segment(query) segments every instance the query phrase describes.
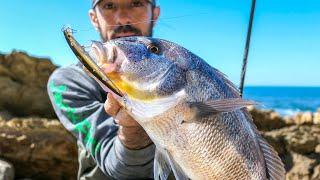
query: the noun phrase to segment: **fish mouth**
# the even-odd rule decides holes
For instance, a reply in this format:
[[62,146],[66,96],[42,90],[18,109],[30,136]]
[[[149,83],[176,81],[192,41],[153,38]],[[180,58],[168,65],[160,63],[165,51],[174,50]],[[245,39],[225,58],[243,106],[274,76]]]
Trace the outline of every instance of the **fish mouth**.
[[88,54],[83,45],[82,47],[79,42],[73,37],[73,34],[74,30],[73,30],[69,27],[64,27],[62,30],[64,34],[66,40],[69,46],[78,59],[85,67],[89,72],[91,74],[99,81],[110,91],[116,95],[120,97],[124,97],[122,93],[118,88],[104,72],[96,63],[92,57]]
[[[105,43],[97,42],[97,41],[92,43],[93,56],[97,59],[98,63],[97,63],[101,70],[112,80],[119,90],[132,99],[143,101],[150,101],[158,98],[157,91],[158,87],[166,80],[172,70],[176,65],[175,63],[169,63],[166,67],[158,69],[144,76],[145,80],[141,80],[142,77],[134,73],[125,71],[123,68],[125,67],[128,60],[123,53],[121,47],[118,46],[117,42],[111,41]],[[126,41],[131,39],[123,39]]]
[[97,64],[105,74],[109,74],[117,71],[120,67],[120,63],[118,62],[116,62],[117,56],[118,56],[117,49],[112,43],[108,43],[102,44],[101,42],[93,41],[91,46],[91,50],[92,50],[94,55],[93,55],[97,61]]

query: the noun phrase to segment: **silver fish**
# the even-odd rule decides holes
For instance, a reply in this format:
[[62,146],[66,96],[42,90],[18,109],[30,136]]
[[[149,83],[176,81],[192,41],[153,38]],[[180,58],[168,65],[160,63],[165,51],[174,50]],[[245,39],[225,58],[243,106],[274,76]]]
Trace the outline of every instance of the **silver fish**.
[[94,52],[92,58],[98,60],[98,65],[103,72],[124,96],[117,96],[118,100],[146,131],[157,147],[154,162],[154,178],[166,180],[172,171],[176,179],[192,179],[196,180],[209,179],[245,179],[252,180],[269,179],[276,180],[285,179],[285,170],[283,164],[275,151],[261,136],[253,123],[250,115],[245,107],[255,103],[241,98],[237,89],[222,73],[209,65],[202,59],[181,46],[165,40],[142,37],[127,37],[110,41],[106,43],[94,42],[92,46]]

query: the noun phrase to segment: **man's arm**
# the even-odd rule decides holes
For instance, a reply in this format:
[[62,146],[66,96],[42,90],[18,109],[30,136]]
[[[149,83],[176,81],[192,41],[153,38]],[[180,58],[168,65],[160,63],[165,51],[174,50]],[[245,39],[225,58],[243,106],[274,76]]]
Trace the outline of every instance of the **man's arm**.
[[64,126],[75,135],[78,140],[83,143],[84,147],[88,150],[103,172],[116,179],[147,178],[152,177],[153,160],[154,152],[154,145],[152,145],[140,150],[131,150],[124,146],[117,135],[118,127],[110,117],[106,114],[104,109],[105,93],[95,81],[91,78],[80,68],[76,66],[68,66],[70,67],[57,69],[51,76],[48,83],[48,92],[54,108],[59,119]]

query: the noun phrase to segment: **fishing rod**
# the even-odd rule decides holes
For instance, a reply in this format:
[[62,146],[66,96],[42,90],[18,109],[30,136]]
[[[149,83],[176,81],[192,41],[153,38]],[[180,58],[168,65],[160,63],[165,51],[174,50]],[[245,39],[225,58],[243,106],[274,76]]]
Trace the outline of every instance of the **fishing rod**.
[[250,14],[250,18],[248,28],[246,40],[245,49],[243,60],[243,62],[241,74],[240,87],[239,86],[240,92],[241,97],[243,96],[243,92],[245,79],[246,71],[247,69],[248,55],[250,47],[250,43],[252,30],[253,23],[255,10],[256,0],[252,0],[251,10]]

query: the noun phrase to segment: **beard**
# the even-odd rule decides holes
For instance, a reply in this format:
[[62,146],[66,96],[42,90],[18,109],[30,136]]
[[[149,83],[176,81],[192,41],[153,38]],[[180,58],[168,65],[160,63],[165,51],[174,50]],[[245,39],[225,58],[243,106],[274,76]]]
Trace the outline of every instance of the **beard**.
[[[112,31],[111,38],[109,39],[106,36],[105,38],[101,32],[101,28],[99,28],[99,32],[100,38],[101,38],[103,42],[105,42],[109,40],[114,39],[117,35],[117,34],[124,33],[133,33],[135,37],[136,36],[143,36],[152,37],[153,35],[153,31],[154,23],[152,20],[149,24],[149,26],[147,31],[144,35],[142,32],[142,31],[132,25],[129,24],[125,25],[120,25],[116,26],[116,28]],[[152,14],[152,18],[153,20],[153,16]]]

